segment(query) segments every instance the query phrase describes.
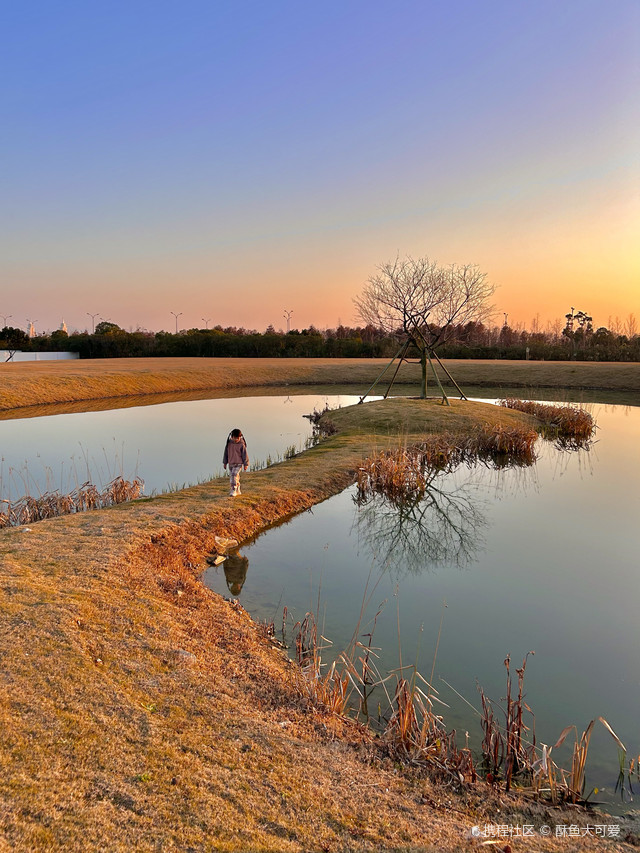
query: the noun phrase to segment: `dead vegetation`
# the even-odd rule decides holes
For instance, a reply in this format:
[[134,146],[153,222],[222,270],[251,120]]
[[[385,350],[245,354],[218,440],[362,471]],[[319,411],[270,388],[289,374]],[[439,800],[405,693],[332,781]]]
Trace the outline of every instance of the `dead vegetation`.
[[[553,747],[536,743],[533,711],[524,700],[524,678],[529,652],[517,671],[517,692],[514,698],[509,655],[504,662],[506,673],[506,692],[503,705],[488,699],[479,686],[482,706],[481,721],[484,735],[482,745],[483,769],[490,784],[498,788],[503,785],[506,793],[516,786],[522,793],[549,800],[554,806],[563,803],[587,805],[597,791],[586,792],[586,765],[591,736],[596,720],[592,720],[579,737],[576,725],[569,725],[562,731]],[[560,748],[572,732],[574,739],[570,769],[561,768],[552,758],[552,751]],[[605,718],[598,716],[597,720],[609,732],[619,750],[621,771],[618,786],[625,785],[624,769],[627,751]],[[529,727],[524,722],[525,711],[529,717]],[[631,771],[634,765],[633,760],[628,764]],[[631,773],[626,783],[631,786]]]
[[565,406],[552,405],[529,401],[509,398],[498,401],[499,405],[533,415],[544,426],[543,435],[548,438],[570,441],[580,445],[592,438],[595,428],[594,420],[591,414],[582,407],[565,405]]
[[0,529],[7,527],[25,525],[53,517],[104,508],[133,500],[141,496],[144,484],[140,477],[136,477],[130,481],[119,475],[101,490],[89,482],[83,483],[70,492],[63,494],[58,491],[45,492],[37,496],[26,495],[15,501],[0,499],[0,520]]
[[534,446],[539,434],[535,430],[522,426],[495,425],[484,425],[470,436],[444,434],[431,436],[425,441],[408,448],[377,453],[367,458],[357,472],[358,497],[363,500],[374,494],[381,494],[396,503],[423,497],[431,484],[434,472],[449,471],[462,464],[470,466],[481,461],[499,468],[508,465],[531,465],[535,460]]
[[[448,730],[444,714],[438,711],[438,705],[445,707],[433,685],[420,674],[414,665],[405,665],[385,675],[378,671],[371,633],[367,644],[354,640],[350,648],[341,653],[327,666],[323,661],[323,652],[330,648],[329,640],[319,634],[314,614],[308,612],[303,621],[295,626],[295,651],[303,681],[302,692],[319,711],[342,715],[355,710],[379,733],[379,745],[392,759],[412,768],[424,768],[432,781],[443,783],[457,791],[484,780],[497,792],[512,792],[554,806],[588,806],[597,790],[585,791],[587,758],[591,736],[596,720],[592,720],[580,737],[575,725],[566,726],[552,747],[536,743],[533,711],[525,701],[524,682],[528,654],[516,671],[517,685],[515,695],[509,656],[505,659],[506,693],[500,702],[490,699],[480,686],[482,739],[480,768],[476,763],[467,741],[464,747],[459,746],[455,730]],[[635,759],[626,762],[626,749],[606,720],[600,716],[596,719],[609,732],[619,750],[620,774],[617,786],[633,794],[633,774],[640,778]],[[552,752],[560,748],[572,732],[574,737],[571,767],[566,770],[552,759]],[[379,701],[377,719],[369,716],[368,702],[375,689],[385,697],[386,707],[382,712]]]
[[564,449],[576,449],[587,446],[595,429],[592,416],[582,408],[567,406],[556,406],[512,399],[500,400],[501,407],[531,415],[537,421],[537,429],[523,424],[507,424],[499,422],[477,424],[467,433],[439,432],[420,442],[407,446],[375,453],[367,458],[358,469],[356,481],[359,499],[363,501],[374,494],[383,495],[392,502],[401,503],[422,498],[430,487],[434,473],[453,470],[460,465],[472,466],[479,462],[496,467],[532,465],[536,461],[535,444],[540,433],[546,439],[555,441]]

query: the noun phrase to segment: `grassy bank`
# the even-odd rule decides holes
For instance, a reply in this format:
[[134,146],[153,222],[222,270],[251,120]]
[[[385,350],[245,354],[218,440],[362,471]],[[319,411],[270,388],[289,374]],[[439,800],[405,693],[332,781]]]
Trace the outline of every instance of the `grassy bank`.
[[[122,397],[180,392],[221,392],[236,388],[293,385],[357,385],[365,391],[387,364],[386,360],[356,359],[228,359],[167,358],[163,359],[121,359],[6,363],[0,365],[0,411],[56,403],[68,403]],[[640,364],[614,363],[468,361],[447,361],[448,369],[462,387],[523,387],[589,389],[640,392]],[[417,384],[419,380],[419,365],[403,364],[396,381],[400,384]]]
[[[467,835],[474,824],[579,823],[582,819],[494,794],[482,785],[458,794],[390,761],[373,735],[359,726],[310,706],[298,684],[298,672],[243,611],[207,590],[198,578],[217,535],[244,539],[287,515],[304,510],[347,485],[365,453],[444,431],[463,433],[485,423],[534,423],[526,413],[458,401],[450,410],[430,401],[389,401],[343,410],[336,415],[338,434],[283,464],[243,476],[243,496],[229,500],[226,480],[217,480],[178,493],[0,532],[0,605],[2,609],[0,696],[0,850],[272,850],[276,851],[463,850],[477,846]],[[530,847],[523,838],[517,849],[567,850],[566,841],[536,837]],[[602,839],[572,839],[571,850],[603,850]]]

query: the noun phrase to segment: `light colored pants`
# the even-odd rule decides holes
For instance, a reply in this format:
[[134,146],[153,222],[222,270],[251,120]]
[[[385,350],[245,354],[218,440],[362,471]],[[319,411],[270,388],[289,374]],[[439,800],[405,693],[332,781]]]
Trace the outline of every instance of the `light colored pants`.
[[242,465],[235,465],[233,466],[229,466],[230,476],[230,497],[240,493],[240,473],[242,469]]

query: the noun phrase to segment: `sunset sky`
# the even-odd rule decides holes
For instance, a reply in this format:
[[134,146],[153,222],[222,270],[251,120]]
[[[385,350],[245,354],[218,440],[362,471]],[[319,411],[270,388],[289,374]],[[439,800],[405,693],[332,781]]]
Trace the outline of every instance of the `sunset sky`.
[[353,300],[377,265],[400,255],[427,256],[442,263],[477,263],[496,285],[496,320],[527,325],[539,314],[541,327],[575,307],[593,315],[596,327],[640,312],[640,2],[636,0],[298,0],[111,0],[107,2],[28,1],[6,4],[2,16],[1,99],[1,322],[25,328],[29,318],[40,332],[66,322],[69,328],[92,328],[88,312],[126,327],[175,330],[174,311],[180,328],[218,324],[260,329],[285,326],[284,309],[293,310],[292,327],[355,324]]

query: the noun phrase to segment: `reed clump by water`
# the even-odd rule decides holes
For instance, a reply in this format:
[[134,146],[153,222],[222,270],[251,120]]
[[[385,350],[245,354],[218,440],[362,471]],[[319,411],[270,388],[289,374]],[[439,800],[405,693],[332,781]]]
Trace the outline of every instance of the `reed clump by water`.
[[323,408],[319,409],[315,407],[312,412],[302,416],[309,420],[313,430],[313,435],[316,439],[325,438],[335,435],[339,430],[336,425],[327,414],[333,411],[327,402]]
[[[532,769],[536,761],[535,738],[535,730],[524,723],[524,711],[530,712],[533,721],[533,715],[529,707],[524,701],[524,680],[526,665],[530,653],[524,657],[521,668],[516,670],[518,687],[516,697],[512,699],[512,679],[510,669],[510,655],[504,660],[507,676],[505,704],[500,708],[504,720],[503,724],[498,723],[499,718],[493,703],[485,694],[483,689],[479,687],[482,708],[481,723],[483,732],[482,751],[482,764],[487,780],[496,786],[500,780],[504,781],[505,791],[509,791],[516,781],[522,783],[523,774],[529,782],[532,776]],[[533,731],[531,741],[527,736]]]
[[303,675],[309,698],[315,705],[320,706],[332,713],[343,715],[347,713],[351,691],[349,675],[344,669],[340,669],[336,661],[331,664],[327,671],[323,673],[322,653],[329,643],[319,634],[315,615],[310,611],[302,621],[294,625],[296,659]]
[[498,400],[498,405],[535,416],[555,436],[563,438],[585,441],[591,438],[595,429],[595,425],[592,415],[583,408],[571,406],[558,406],[511,398]]
[[[580,736],[575,725],[566,726],[553,746],[537,745],[533,712],[525,700],[524,679],[529,652],[516,672],[517,686],[514,693],[509,654],[505,660],[506,676],[506,695],[499,703],[489,699],[480,686],[481,708],[479,715],[483,733],[480,764],[476,766],[467,731],[465,747],[459,748],[455,729],[448,731],[443,715],[436,710],[436,704],[446,706],[431,683],[423,678],[414,664],[401,666],[384,677],[377,668],[370,635],[367,644],[356,641],[329,665],[323,664],[322,655],[332,644],[318,631],[315,615],[310,611],[295,627],[294,644],[306,698],[317,708],[342,716],[356,711],[377,729],[390,757],[404,764],[426,768],[431,775],[454,785],[473,785],[482,777],[497,790],[516,791],[555,805],[588,805],[598,788],[586,793],[586,763],[593,727],[598,720],[610,734],[619,748],[620,772],[616,790],[633,794],[632,779],[634,773],[640,780],[640,771],[632,758],[627,767],[625,747],[604,717],[592,720]],[[551,757],[573,731],[574,739],[570,770],[559,766]],[[386,711],[378,704],[378,720],[369,715],[368,702],[374,689],[380,690],[386,698]],[[390,691],[386,684],[392,678],[396,686]],[[530,716],[529,726],[525,722],[525,712]]]
[[[372,633],[366,635],[368,642],[355,641],[329,665],[323,663],[323,654],[332,644],[319,632],[314,613],[309,611],[303,620],[295,625],[294,647],[297,661],[301,669],[306,696],[315,706],[338,715],[347,715],[351,709],[357,708],[364,719],[378,729],[386,749],[392,758],[403,763],[427,768],[433,773],[457,784],[477,782],[477,774],[470,748],[458,748],[455,730],[447,731],[443,717],[436,713],[435,704],[441,703],[434,688],[422,677],[415,666],[403,667],[384,677],[376,666],[376,650],[371,643]],[[386,698],[386,711],[379,706],[377,720],[370,718],[368,704],[372,691],[380,688]],[[395,687],[391,692],[386,685],[390,678],[395,680]],[[406,669],[412,670],[410,676],[405,678]]]
[[[382,735],[392,755],[411,764],[426,766],[438,775],[446,777],[457,784],[477,782],[477,771],[469,745],[459,748],[455,729],[448,731],[442,715],[436,712],[434,703],[438,699],[434,696],[435,690],[415,669],[410,679],[397,675],[394,695],[390,705],[392,712]],[[419,686],[418,678],[424,683],[425,689]]]
[[534,447],[539,434],[528,426],[494,424],[483,426],[470,435],[465,436],[449,433],[430,436],[424,441],[407,448],[376,453],[365,460],[359,468],[356,477],[358,499],[364,499],[376,492],[398,502],[422,497],[431,483],[433,471],[450,471],[462,464],[471,465],[481,462],[498,467],[509,465],[532,465],[536,458]]
[[[526,665],[530,652],[524,659],[521,667],[517,671],[517,694],[513,697],[509,655],[504,662],[507,675],[506,694],[503,705],[499,705],[486,697],[483,689],[479,688],[482,707],[481,722],[484,736],[482,743],[482,767],[488,782],[497,787],[503,785],[506,792],[515,787],[540,799],[550,800],[552,804],[568,803],[585,806],[598,789],[586,793],[586,763],[592,732],[596,721],[600,722],[613,738],[619,750],[620,773],[616,787],[624,797],[626,781],[631,793],[633,761],[626,767],[626,749],[606,719],[600,716],[590,722],[580,736],[575,725],[566,726],[554,745],[537,747],[532,710],[524,700],[524,680]],[[574,737],[570,770],[561,767],[551,758],[553,750],[559,749],[572,732]],[[524,721],[524,711],[530,715],[531,725],[527,726]]]
[[37,497],[26,495],[15,501],[4,499],[0,501],[6,507],[0,511],[0,528],[29,524],[45,519],[95,509],[101,509],[135,499],[142,495],[144,484],[143,480],[137,476],[130,482],[119,475],[101,490],[88,481],[66,494],[55,491],[44,492]]

